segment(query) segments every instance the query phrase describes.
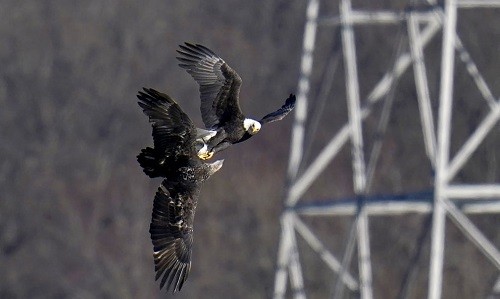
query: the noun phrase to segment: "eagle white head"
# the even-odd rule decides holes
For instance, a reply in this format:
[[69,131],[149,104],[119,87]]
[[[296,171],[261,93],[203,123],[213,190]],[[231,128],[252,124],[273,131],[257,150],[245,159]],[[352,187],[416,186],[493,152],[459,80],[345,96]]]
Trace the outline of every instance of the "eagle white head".
[[243,123],[244,128],[249,134],[253,135],[259,132],[261,128],[261,126],[260,122],[257,121],[252,119],[246,118],[245,119]]

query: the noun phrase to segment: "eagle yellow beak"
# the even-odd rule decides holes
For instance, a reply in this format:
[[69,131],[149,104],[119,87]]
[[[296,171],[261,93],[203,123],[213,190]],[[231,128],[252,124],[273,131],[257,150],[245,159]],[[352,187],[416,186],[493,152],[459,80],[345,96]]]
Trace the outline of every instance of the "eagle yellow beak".
[[253,135],[257,133],[261,128],[261,124],[257,121],[252,119],[246,118],[243,123],[243,127],[249,134]]
[[255,122],[251,125],[250,130],[251,128],[251,134],[253,135],[260,131],[261,127],[261,124],[257,121],[253,121]]

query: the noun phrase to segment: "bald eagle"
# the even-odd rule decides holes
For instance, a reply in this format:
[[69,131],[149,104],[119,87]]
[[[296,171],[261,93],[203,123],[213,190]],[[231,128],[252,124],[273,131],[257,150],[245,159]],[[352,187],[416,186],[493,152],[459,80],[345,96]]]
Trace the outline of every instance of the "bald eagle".
[[184,113],[176,102],[167,95],[154,90],[145,88],[143,92],[139,92],[138,96],[139,100],[138,104],[149,118],[153,128],[153,138],[154,148],[147,147],[141,151],[137,158],[145,173],[151,177],[165,177],[157,191],[154,199],[150,233],[154,249],[155,277],[156,281],[161,278],[160,289],[167,283],[167,289],[173,288],[173,292],[180,290],[187,279],[191,266],[191,256],[193,240],[193,221],[198,199],[203,182],[222,167],[223,159],[212,163],[206,163],[199,159],[199,133],[188,116]]
[[216,132],[215,136],[204,139],[207,143],[208,151],[200,152],[200,158],[209,159],[216,153],[234,144],[246,140],[260,131],[262,125],[283,119],[295,107],[296,95],[290,94],[283,106],[277,110],[264,116],[258,121],[244,116],[239,105],[239,94],[242,81],[240,77],[225,61],[212,51],[203,45],[186,43],[180,46],[181,50],[176,50],[181,56],[176,58],[182,63],[178,65],[185,69],[199,85],[201,104],[201,116],[206,128],[212,132]]

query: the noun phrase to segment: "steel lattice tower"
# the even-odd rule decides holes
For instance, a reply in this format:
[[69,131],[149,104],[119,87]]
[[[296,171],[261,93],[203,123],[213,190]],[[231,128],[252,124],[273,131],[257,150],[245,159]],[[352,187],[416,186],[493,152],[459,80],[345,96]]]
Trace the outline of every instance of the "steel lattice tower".
[[[274,288],[274,298],[283,298],[287,290],[287,282],[289,278],[291,294],[296,298],[307,298],[296,238],[298,234],[312,248],[338,277],[333,298],[340,298],[344,287],[359,293],[362,298],[373,298],[371,257],[369,235],[369,220],[371,216],[411,213],[432,214],[428,299],[441,298],[445,239],[445,221],[448,217],[500,272],[500,251],[470,220],[468,215],[491,214],[500,213],[500,184],[457,184],[452,181],[490,132],[498,125],[500,117],[500,98],[494,95],[456,31],[458,10],[474,8],[489,9],[500,8],[500,0],[445,0],[442,6],[432,0],[422,1],[424,5],[419,7],[411,6],[403,11],[370,11],[353,9],[351,0],[340,0],[339,16],[319,18],[320,0],[309,0],[307,6],[298,94],[293,130],[285,196],[285,209],[281,217],[281,232]],[[432,191],[425,196],[409,195],[402,199],[389,196],[381,198],[367,196],[367,189],[374,174],[371,159],[379,155],[371,155],[367,165],[364,155],[363,133],[363,121],[371,112],[373,104],[386,98],[402,75],[412,70],[414,78],[426,154],[435,172]],[[308,102],[317,32],[323,26],[338,26],[341,45],[338,50],[344,64],[348,121],[326,145],[309,165],[304,165],[303,156],[305,145],[306,120],[314,116],[308,115]],[[392,66],[381,78],[365,99],[360,99],[355,38],[355,33],[359,25],[401,24],[405,25],[408,50],[397,53]],[[453,129],[451,122],[455,65],[455,55],[464,66],[489,108],[486,115],[454,156],[450,156],[450,136]],[[308,189],[344,146],[351,146],[354,192],[356,197],[349,201],[332,201],[321,205],[307,204],[297,205],[307,194]],[[304,215],[313,216],[355,215],[350,236],[347,241],[343,258],[336,257],[301,219]],[[430,39],[442,36],[440,79],[437,116],[433,117],[424,53]],[[350,274],[348,266],[357,243],[359,277]],[[491,297],[500,296],[500,276],[492,287]],[[381,123],[387,124],[386,116],[382,112]],[[323,84],[331,84],[326,77]],[[381,150],[374,144],[373,151]]]

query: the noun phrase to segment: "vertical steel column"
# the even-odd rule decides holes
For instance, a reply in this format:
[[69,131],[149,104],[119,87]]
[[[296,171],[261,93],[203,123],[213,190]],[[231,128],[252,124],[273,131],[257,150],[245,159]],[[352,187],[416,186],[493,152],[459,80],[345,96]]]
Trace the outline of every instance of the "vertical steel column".
[[301,267],[299,257],[295,232],[295,213],[293,213],[289,219],[289,228],[291,240],[291,244],[289,254],[289,266],[291,286],[293,293],[293,299],[306,299],[304,288],[303,276]]
[[[292,188],[295,183],[296,178],[302,158],[304,145],[305,122],[307,117],[307,96],[309,92],[313,60],[313,54],[317,29],[317,22],[319,10],[319,0],[309,0],[306,13],[307,19],[304,32],[303,43],[303,53],[301,63],[301,75],[299,80],[297,100],[295,111],[295,119],[292,134],[292,139],[290,147],[290,155],[287,174],[288,181],[287,186],[285,204],[290,207],[294,205],[298,199],[295,192],[291,192]],[[288,212],[283,212],[281,224],[282,228],[278,256],[278,263],[275,277],[274,298],[283,298],[286,292],[287,274],[287,267],[293,272],[292,282],[296,286],[302,278],[300,266],[298,259],[298,253],[296,249],[292,215]],[[291,256],[295,249],[295,257]]]
[[[348,103],[349,122],[351,131],[352,151],[354,178],[354,191],[359,196],[364,195],[366,186],[366,174],[363,147],[362,128],[361,121],[362,119],[360,101],[356,59],[356,53],[353,28],[352,27],[352,10],[350,0],[343,0],[340,5],[341,18],[342,22],[342,41],[344,57],[345,70],[347,79],[346,84]],[[370,299],[373,297],[372,292],[372,280],[369,238],[368,217],[361,207],[361,211],[359,211],[357,222],[358,240],[358,248],[360,280],[360,291],[362,299]]]
[[284,212],[281,217],[281,234],[278,255],[277,267],[275,275],[274,293],[273,298],[276,299],[283,299],[286,292],[288,268],[290,255],[291,245],[291,236],[293,233],[289,224],[290,222],[290,218],[292,217],[291,212]]
[[346,85],[348,101],[348,109],[351,135],[354,175],[354,192],[359,195],[364,193],[366,184],[365,165],[364,161],[360,103],[359,86],[357,70],[356,51],[351,17],[352,12],[350,0],[343,0],[340,7],[342,22],[342,37],[345,69],[346,75]]
[[442,274],[444,254],[445,222],[446,213],[443,200],[446,200],[446,188],[448,184],[448,168],[452,99],[453,77],[455,52],[454,49],[456,33],[455,32],[457,15],[456,0],[447,0],[445,3],[445,11],[443,23],[443,39],[440,89],[440,101],[438,126],[437,155],[433,220],[431,247],[428,299],[437,299],[441,297],[442,289]]
[[[306,22],[303,40],[303,46],[301,64],[301,73],[298,86],[297,101],[295,111],[295,119],[292,134],[292,139],[290,151],[291,152],[288,167],[288,173],[287,173],[289,182],[294,181],[299,169],[300,164],[302,160],[304,142],[305,124],[307,116],[307,98],[310,87],[310,77],[312,70],[314,49],[318,22],[319,4],[319,0],[309,0],[306,15],[307,20]],[[287,203],[294,201],[289,198],[288,197]]]
[[272,298],[279,299],[285,298],[284,297],[286,290],[288,271],[290,272],[290,276],[291,284],[295,299],[305,299],[303,277],[298,254],[294,228],[294,224],[295,212],[287,211],[282,214],[281,220],[282,230],[280,242],[280,246],[278,256],[278,263],[275,278],[274,294]]

